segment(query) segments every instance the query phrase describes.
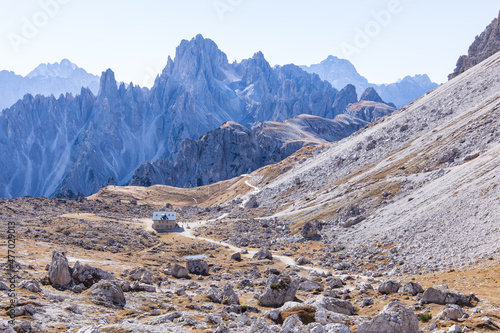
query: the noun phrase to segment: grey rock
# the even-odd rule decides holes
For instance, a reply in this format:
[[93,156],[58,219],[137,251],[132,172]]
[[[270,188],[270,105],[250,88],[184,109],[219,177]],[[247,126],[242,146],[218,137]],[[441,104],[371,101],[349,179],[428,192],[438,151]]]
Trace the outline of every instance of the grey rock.
[[3,283],[5,282],[0,281],[0,290],[6,291],[11,289],[10,288],[7,284]]
[[280,333],[292,333],[296,332],[295,328],[302,326],[303,324],[300,319],[295,313],[294,315],[290,316],[283,321],[282,329]]
[[272,254],[268,249],[267,247],[263,247],[256,253],[255,253],[253,257],[254,259],[263,260],[267,259],[272,260],[273,258]]
[[129,273],[130,275],[130,279],[133,281],[138,281],[142,283],[152,285],[154,282],[153,274],[149,271],[144,268],[141,267],[133,270]]
[[72,278],[70,273],[69,264],[64,252],[57,251],[53,251],[52,259],[49,270],[49,277],[51,284],[60,287],[64,288],[65,287],[69,287],[72,283]]
[[329,324],[325,326],[325,332],[328,333],[352,333],[352,332],[349,328],[349,327],[343,324],[337,324],[333,323],[335,324]]
[[408,282],[401,286],[399,290],[400,293],[405,293],[405,292],[412,296],[414,296],[420,293],[423,293],[424,291],[422,287],[417,283],[413,282]]
[[77,332],[80,333],[100,333],[100,331],[97,326],[87,326],[82,328]]
[[263,306],[272,307],[277,307],[282,306],[286,302],[293,301],[298,287],[299,281],[284,275],[282,276],[270,275],[267,281],[266,285],[262,294],[258,298],[259,305]]
[[146,283],[141,283],[138,281],[134,281],[130,286],[130,290],[132,291],[139,292],[143,291],[148,292],[156,292],[156,288],[154,285],[144,284]]
[[327,282],[329,287],[334,289],[338,288],[342,288],[344,285],[344,284],[340,278],[332,278]]
[[72,313],[79,314],[79,315],[83,314],[82,310],[76,305],[72,305],[66,308],[66,309],[72,312]]
[[299,284],[299,285],[298,289],[300,290],[312,292],[320,292],[324,290],[324,286],[320,283],[308,280]]
[[83,284],[86,288],[90,288],[94,284],[101,280],[110,280],[114,279],[113,275],[105,270],[87,265],[83,265],[78,261],[76,261],[73,267],[71,276],[75,284]]
[[305,303],[313,306],[317,309],[325,309],[325,310],[345,315],[353,315],[356,313],[354,308],[352,304],[348,301],[335,298],[322,296],[317,297],[309,300]]
[[235,292],[234,291],[233,286],[229,283],[225,283],[223,291],[221,295],[221,302],[222,304],[231,305],[235,304],[238,305],[240,304],[239,299]]
[[6,322],[2,322],[0,325],[0,333],[15,333],[14,329]]
[[384,308],[380,313],[371,320],[360,324],[357,331],[359,333],[378,333],[382,332],[387,333],[398,333],[402,332],[409,333],[419,333],[419,322],[417,317],[410,308],[406,307],[401,302],[392,302],[387,305]]
[[27,281],[23,281],[21,284],[21,287],[26,289],[30,291],[35,293],[39,293],[42,292],[42,289],[38,280],[34,279],[36,280]]
[[459,306],[455,304],[447,304],[443,310],[436,316],[436,320],[437,319],[445,321],[452,320],[457,321],[457,320],[462,318],[467,315],[465,311]]
[[186,267],[191,274],[206,276],[209,275],[209,268],[208,263],[202,260],[190,260],[186,263]]
[[446,287],[440,286],[435,286],[427,289],[425,291],[422,298],[422,303],[432,303],[444,305],[445,304],[457,304],[461,306],[472,306],[472,302],[478,299],[473,294],[467,295],[448,290]]
[[232,260],[236,261],[240,261],[242,260],[241,253],[237,252],[233,254],[232,254],[230,258]]
[[103,305],[109,307],[123,307],[126,305],[126,301],[125,296],[120,286],[117,281],[109,280],[102,280],[95,284],[89,289],[89,293],[93,302],[99,305]]
[[308,265],[312,263],[312,262],[304,257],[300,257],[295,259],[295,263],[300,266],[304,265]]
[[310,239],[316,237],[319,233],[319,231],[316,225],[310,222],[308,222],[302,227],[301,234],[304,238]]
[[378,288],[378,292],[382,294],[388,294],[397,293],[401,285],[397,282],[389,280],[381,283]]
[[189,279],[190,277],[187,268],[177,264],[176,264],[172,267],[171,272],[172,276],[179,279]]

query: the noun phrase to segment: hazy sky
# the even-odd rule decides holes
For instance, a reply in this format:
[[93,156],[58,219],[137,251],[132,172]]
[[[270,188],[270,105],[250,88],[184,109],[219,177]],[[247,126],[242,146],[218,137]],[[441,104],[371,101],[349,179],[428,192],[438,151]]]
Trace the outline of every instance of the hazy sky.
[[118,80],[144,85],[151,84],[154,77],[165,66],[167,57],[175,55],[175,49],[182,39],[190,39],[199,33],[214,40],[227,55],[230,61],[248,58],[258,51],[262,51],[271,65],[292,63],[303,65],[318,63],[330,55],[349,59],[361,74],[374,83],[392,82],[407,75],[426,73],[436,82],[443,82],[454,67],[459,55],[464,54],[474,39],[498,14],[500,7],[498,0],[444,0],[334,0],[113,0],[0,0],[0,69],[8,69],[24,76],[40,63],[57,62],[66,57],[88,71],[98,75],[109,67],[114,70]]

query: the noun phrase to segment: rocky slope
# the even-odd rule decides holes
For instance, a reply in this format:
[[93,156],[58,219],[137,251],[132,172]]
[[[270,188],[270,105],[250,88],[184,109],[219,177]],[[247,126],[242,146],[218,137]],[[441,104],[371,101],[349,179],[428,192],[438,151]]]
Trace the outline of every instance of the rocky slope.
[[500,12],[499,17],[494,19],[478,37],[477,35],[475,40],[468,50],[468,55],[462,55],[457,62],[456,67],[453,73],[448,76],[450,80],[471,68],[496,53],[500,51]]
[[432,82],[427,75],[423,75],[407,76],[397,82],[389,84],[375,84],[369,83],[367,79],[358,73],[354,66],[347,60],[338,58],[334,56],[330,56],[320,63],[309,66],[301,66],[301,68],[310,73],[316,73],[324,80],[330,82],[332,86],[340,90],[348,84],[354,85],[359,93],[370,87],[375,88],[378,93],[385,101],[393,103],[399,108],[411,102],[431,90],[436,88],[438,85]]
[[84,69],[80,68],[65,58],[60,63],[46,64],[41,65],[24,77],[8,71],[0,71],[0,111],[11,106],[25,95],[28,94],[35,95],[40,94],[46,96],[54,95],[57,98],[61,94],[71,93],[76,94],[80,93],[82,87],[89,88],[95,95],[98,91],[99,87],[99,77],[88,73]]

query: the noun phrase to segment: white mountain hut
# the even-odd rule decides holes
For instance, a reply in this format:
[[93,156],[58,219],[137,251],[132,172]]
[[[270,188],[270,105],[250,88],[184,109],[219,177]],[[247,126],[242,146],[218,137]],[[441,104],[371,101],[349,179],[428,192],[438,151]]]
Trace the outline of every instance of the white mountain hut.
[[154,212],[153,217],[153,223],[152,227],[153,229],[158,231],[167,230],[172,230],[176,228],[177,227],[176,218],[176,212]]

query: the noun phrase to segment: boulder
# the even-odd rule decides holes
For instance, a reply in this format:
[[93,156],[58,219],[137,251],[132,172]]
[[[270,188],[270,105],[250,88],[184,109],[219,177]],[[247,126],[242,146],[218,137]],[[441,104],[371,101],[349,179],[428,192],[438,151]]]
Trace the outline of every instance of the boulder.
[[316,225],[310,222],[308,222],[302,227],[301,234],[304,238],[309,239],[316,237],[319,233],[319,231]]
[[300,257],[295,259],[295,263],[300,266],[305,265],[311,264],[312,262],[304,257]]
[[242,260],[241,253],[237,252],[233,254],[232,254],[230,258],[232,260],[236,261],[240,261]]
[[349,328],[349,327],[344,324],[334,323],[336,324],[329,324],[324,327],[326,333],[353,333]]
[[189,279],[190,277],[188,271],[188,269],[184,267],[177,264],[176,264],[172,267],[171,272],[172,276],[179,279],[183,278],[184,279]]
[[137,292],[145,291],[146,292],[156,292],[156,288],[154,285],[144,284],[146,283],[141,283],[138,281],[134,281],[130,286],[129,290]]
[[448,290],[445,286],[435,286],[427,289],[423,294],[422,303],[431,303],[443,305],[448,304],[456,304],[462,306],[466,306],[471,307],[475,305],[472,303],[478,301],[474,294],[466,295],[456,292]]
[[292,333],[297,332],[295,329],[303,325],[303,324],[298,315],[294,314],[285,319],[283,323],[281,333]]
[[103,305],[109,307],[124,307],[126,303],[126,300],[123,292],[118,282],[111,280],[102,280],[95,284],[89,289],[89,293],[93,302],[98,305]]
[[73,280],[76,285],[83,284],[87,288],[89,288],[93,285],[101,280],[113,280],[114,278],[112,274],[102,269],[94,267],[87,265],[82,265],[78,260],[74,265],[71,276]]
[[216,303],[220,304],[222,301],[222,297],[219,292],[216,288],[212,287],[207,293],[208,298],[213,302]]
[[454,320],[455,321],[462,318],[467,315],[460,306],[459,306],[455,304],[447,304],[443,310],[436,316],[436,320],[437,319],[444,321]]
[[58,251],[53,251],[52,260],[49,269],[49,278],[52,285],[58,287],[65,288],[69,287],[72,283],[72,279],[70,271],[69,264],[64,252]]
[[341,288],[345,285],[344,284],[342,280],[338,278],[331,278],[331,279],[327,281],[328,285],[328,287],[333,288],[331,289]]
[[251,195],[247,202],[245,203],[244,208],[247,209],[254,209],[259,207],[259,205],[257,201],[257,199],[255,195]]
[[221,295],[221,303],[223,304],[230,305],[234,305],[232,304],[238,305],[240,304],[239,299],[234,290],[232,285],[228,283],[225,283],[223,291]]
[[399,302],[389,302],[380,313],[371,320],[360,324],[358,327],[357,333],[399,333],[403,332],[408,333],[419,333],[419,322],[417,316],[413,313],[412,309]]
[[324,309],[325,310],[345,315],[352,315],[356,314],[353,305],[349,301],[337,299],[337,298],[322,296],[320,296],[309,300],[304,304],[308,304],[314,306],[318,310]]
[[322,284],[320,283],[308,280],[305,281],[301,283],[300,282],[298,289],[301,290],[312,292],[320,292],[324,290],[324,288]]
[[15,333],[14,329],[11,326],[7,321],[0,323],[0,333]]
[[186,267],[188,271],[192,274],[205,276],[209,275],[209,268],[208,263],[202,260],[190,260],[186,263]]
[[254,259],[263,260],[267,259],[272,260],[273,258],[272,254],[268,249],[267,247],[263,247],[256,253],[255,253],[253,257]]
[[141,283],[150,285],[154,284],[154,281],[153,274],[149,271],[144,268],[140,267],[131,271],[129,274],[132,281],[136,281],[141,282]]
[[263,306],[272,307],[279,307],[289,301],[293,301],[300,281],[290,278],[289,276],[283,275],[282,276],[270,275],[267,281],[266,285],[262,294],[258,298],[259,305]]
[[417,283],[413,282],[407,282],[409,283],[405,283],[399,290],[400,293],[405,293],[405,292],[412,296],[414,296],[420,293],[423,293],[424,291],[422,287]]
[[0,281],[0,290],[2,291],[6,291],[10,290],[10,287],[6,284],[4,282]]
[[397,293],[400,288],[401,285],[397,282],[389,280],[381,283],[378,288],[378,292],[382,294],[390,294]]
[[40,293],[42,290],[40,284],[38,280],[34,279],[35,280],[28,281],[24,281],[20,284],[22,288],[24,288],[32,292],[36,293]]

